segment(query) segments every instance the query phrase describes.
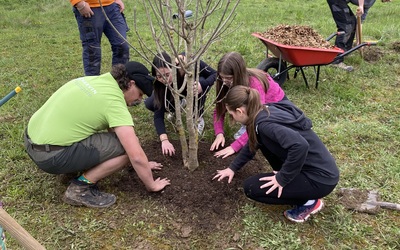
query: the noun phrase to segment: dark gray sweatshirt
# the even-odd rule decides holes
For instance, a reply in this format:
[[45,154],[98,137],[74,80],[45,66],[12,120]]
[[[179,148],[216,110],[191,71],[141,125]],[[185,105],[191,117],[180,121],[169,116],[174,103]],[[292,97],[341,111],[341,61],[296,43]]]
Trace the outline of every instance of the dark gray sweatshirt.
[[[307,177],[317,182],[328,185],[334,185],[338,183],[339,179],[339,172],[334,159],[323,143],[312,129],[312,123],[310,119],[306,117],[302,111],[289,101],[283,101],[281,102],[268,105],[269,113],[263,110],[256,116],[256,128],[258,147],[269,162],[274,171],[278,171],[276,178],[279,184],[283,187],[292,181],[300,172],[304,173]],[[234,171],[238,170],[254,157],[255,152],[250,152],[248,142],[229,166]]]

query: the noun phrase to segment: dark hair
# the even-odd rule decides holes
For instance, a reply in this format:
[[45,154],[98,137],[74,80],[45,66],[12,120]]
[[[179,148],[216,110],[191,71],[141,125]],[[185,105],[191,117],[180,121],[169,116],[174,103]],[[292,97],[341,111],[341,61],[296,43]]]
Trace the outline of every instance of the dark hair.
[[[249,87],[250,77],[252,76],[256,77],[263,85],[264,91],[267,91],[269,87],[268,79],[265,72],[261,70],[257,69],[250,68],[246,68],[246,63],[242,55],[236,52],[228,52],[219,60],[217,70],[218,74],[231,75],[233,76],[233,86],[243,85]],[[224,98],[229,90],[228,86],[224,85],[222,79],[218,76],[216,83],[216,106],[217,120],[226,112],[226,110],[224,102]]]
[[241,107],[246,107],[246,111],[248,118],[249,118],[245,124],[249,139],[249,146],[251,151],[254,152],[257,148],[257,140],[255,128],[255,120],[258,113],[263,109],[267,109],[260,101],[260,96],[257,90],[253,89],[249,87],[239,85],[231,88],[226,95],[225,99],[225,103],[226,107],[230,110],[235,110]]
[[125,65],[123,64],[115,64],[117,65],[113,65],[111,72],[110,72],[113,77],[117,82],[121,90],[127,90],[129,87],[130,78],[128,77]]
[[[156,108],[160,108],[166,104],[166,109],[174,108],[174,99],[171,91],[168,86],[161,82],[156,80],[154,84],[154,104]],[[183,84],[184,76],[181,75],[177,69],[177,68],[172,66],[172,60],[170,56],[165,52],[160,53],[162,54],[158,54],[153,58],[151,70],[151,74],[156,77],[159,68],[166,68],[171,69],[171,74],[174,70],[176,74],[177,85],[178,83],[178,90]],[[181,94],[186,96],[185,90]]]

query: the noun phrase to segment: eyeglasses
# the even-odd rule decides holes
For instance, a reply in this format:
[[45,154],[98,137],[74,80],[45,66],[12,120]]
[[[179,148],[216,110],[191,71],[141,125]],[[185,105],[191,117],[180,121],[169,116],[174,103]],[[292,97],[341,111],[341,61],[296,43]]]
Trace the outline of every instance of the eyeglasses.
[[233,82],[233,76],[229,76],[223,77],[219,75],[217,78],[217,80],[221,81],[224,83],[222,84],[228,85],[230,86]]

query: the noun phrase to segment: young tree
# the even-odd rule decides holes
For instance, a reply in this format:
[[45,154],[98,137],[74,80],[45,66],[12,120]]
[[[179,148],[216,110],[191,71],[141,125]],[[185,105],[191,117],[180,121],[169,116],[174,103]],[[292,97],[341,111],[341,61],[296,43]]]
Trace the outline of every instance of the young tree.
[[[171,69],[178,68],[185,72],[185,76],[183,86],[178,88],[176,78],[176,74],[177,70],[172,70],[174,80],[172,86],[167,87],[172,91],[174,98],[175,106],[180,108],[180,98],[184,89],[187,87],[187,93],[185,97],[187,105],[184,110],[177,108],[175,112],[176,117],[175,122],[176,129],[179,135],[184,166],[190,170],[194,170],[199,167],[198,158],[198,147],[199,135],[197,129],[199,115],[204,116],[198,113],[199,108],[197,104],[198,96],[196,84],[199,79],[199,70],[195,70],[196,64],[199,68],[201,56],[208,50],[212,43],[220,39],[228,30],[234,18],[236,9],[240,0],[218,0],[198,1],[176,0],[142,0],[150,29],[155,44],[156,50],[152,50],[148,43],[145,43],[136,27],[136,10],[135,13],[135,29],[136,35],[139,39],[141,51],[135,49],[144,59],[150,63],[149,54],[153,57],[158,53],[165,51],[171,55],[172,60],[172,64],[168,64]],[[178,56],[183,50],[185,53],[185,59]]]

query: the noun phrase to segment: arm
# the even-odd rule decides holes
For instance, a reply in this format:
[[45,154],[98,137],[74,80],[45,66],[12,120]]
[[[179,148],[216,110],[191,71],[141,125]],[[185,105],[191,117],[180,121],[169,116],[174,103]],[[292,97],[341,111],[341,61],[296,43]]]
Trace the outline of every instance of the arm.
[[117,136],[125,150],[132,165],[138,176],[145,186],[148,191],[156,192],[162,190],[166,186],[170,184],[170,180],[157,178],[159,179],[154,180],[149,162],[145,153],[140,145],[139,141],[134,131],[133,127],[129,126],[119,126],[114,129]]
[[286,152],[284,157],[282,166],[279,171],[276,175],[276,179],[279,184],[283,187],[293,180],[301,171],[305,161],[308,154],[308,150],[309,146],[308,142],[296,131],[290,128],[286,127],[282,125],[267,123],[263,123],[258,125],[258,130],[261,138],[261,142],[266,149],[270,152],[284,151]]
[[216,81],[217,73],[215,70],[204,62],[202,61],[200,61],[200,74],[199,72],[200,84],[203,92],[204,91],[209,91],[209,90],[215,82]]
[[164,108],[160,108],[154,112],[154,124],[161,143],[162,152],[164,155],[168,155],[172,156],[175,152],[174,146],[169,142],[168,136],[166,132],[165,124],[164,120],[165,110]]

